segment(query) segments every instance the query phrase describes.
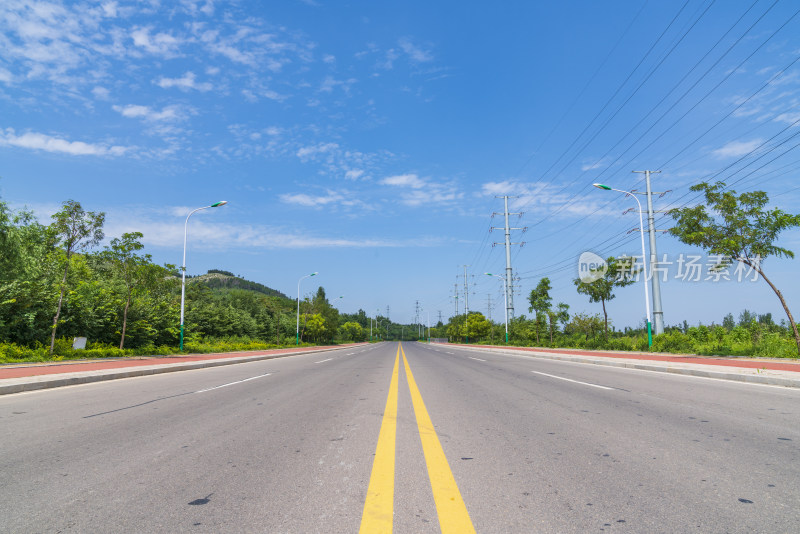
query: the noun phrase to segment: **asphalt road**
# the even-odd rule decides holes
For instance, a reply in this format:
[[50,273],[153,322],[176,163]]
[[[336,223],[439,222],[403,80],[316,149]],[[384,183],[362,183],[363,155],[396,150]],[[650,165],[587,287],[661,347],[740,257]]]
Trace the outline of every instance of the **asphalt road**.
[[221,367],[10,395],[0,398],[0,532],[332,532],[385,531],[388,524],[397,532],[610,532],[800,532],[800,390],[479,352],[438,345],[386,343]]

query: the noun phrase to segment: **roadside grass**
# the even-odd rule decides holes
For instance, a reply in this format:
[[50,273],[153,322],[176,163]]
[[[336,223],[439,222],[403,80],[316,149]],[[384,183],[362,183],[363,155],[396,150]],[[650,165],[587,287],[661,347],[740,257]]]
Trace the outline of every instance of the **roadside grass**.
[[[175,346],[149,346],[122,350],[109,344],[87,342],[86,349],[76,350],[72,348],[72,340],[67,338],[57,339],[52,357],[48,352],[48,348],[39,343],[33,347],[26,347],[11,343],[0,343],[0,363],[24,363],[88,359],[115,358],[150,356],[163,356],[185,354],[201,354],[231,352],[265,350],[280,348],[295,347],[295,343],[281,344],[267,343],[257,339],[238,337],[204,339],[194,338],[185,343],[183,353]],[[301,346],[313,346],[308,343],[301,343]]]

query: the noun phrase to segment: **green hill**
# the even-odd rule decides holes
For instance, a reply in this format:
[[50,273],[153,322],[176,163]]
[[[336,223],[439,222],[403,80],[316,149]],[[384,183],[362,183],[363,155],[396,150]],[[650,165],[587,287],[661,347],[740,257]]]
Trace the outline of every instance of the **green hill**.
[[243,279],[227,271],[212,269],[207,274],[196,276],[191,278],[191,283],[201,283],[212,289],[239,289],[252,291],[264,294],[264,295],[292,300],[280,291],[268,287],[262,284]]

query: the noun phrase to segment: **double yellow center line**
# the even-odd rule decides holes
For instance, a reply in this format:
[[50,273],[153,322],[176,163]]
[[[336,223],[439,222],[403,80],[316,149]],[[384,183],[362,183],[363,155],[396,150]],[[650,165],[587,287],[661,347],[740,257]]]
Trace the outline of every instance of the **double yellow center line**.
[[399,365],[401,353],[406,375],[440,526],[442,533],[469,533],[475,531],[437,435],[422,398],[401,345],[396,356],[387,400],[379,436],[360,528],[360,533],[392,533],[393,523],[394,484],[398,393]]

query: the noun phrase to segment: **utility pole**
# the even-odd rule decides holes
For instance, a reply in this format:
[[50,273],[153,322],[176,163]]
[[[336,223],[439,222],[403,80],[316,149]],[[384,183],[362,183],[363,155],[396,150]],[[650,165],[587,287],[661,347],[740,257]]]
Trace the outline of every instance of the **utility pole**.
[[465,335],[467,345],[469,342],[468,317],[469,313],[468,298],[469,291],[468,286],[469,281],[468,278],[467,269],[468,265],[464,265],[464,285],[465,307]]
[[487,303],[488,319],[491,323],[492,308],[493,308],[491,297],[491,293],[487,293]]
[[438,310],[438,321],[437,325],[440,324],[442,324],[442,311],[440,310]]
[[646,190],[648,217],[648,227],[650,250],[650,270],[653,299],[653,320],[654,334],[657,335],[664,333],[664,323],[661,299],[660,284],[657,266],[657,255],[655,233],[654,212],[653,207],[650,175],[653,173],[660,173],[661,171],[655,171],[645,170],[632,172],[645,174],[646,182]]
[[[508,202],[509,198],[519,198],[510,196],[496,196],[495,198],[504,198],[504,212],[503,212],[505,224],[503,228],[492,227],[491,230],[500,229],[504,230],[505,234],[506,270],[505,282],[506,300],[506,305],[508,316],[513,319],[514,313],[513,296],[514,292],[513,283],[513,275],[511,262],[510,245],[517,245],[524,246],[525,242],[512,243],[510,239],[510,234],[511,230],[520,230],[524,233],[528,227],[514,228],[510,227],[509,222],[509,215],[517,215],[522,218],[523,213],[509,213]],[[499,215],[499,213],[495,212],[491,216]],[[503,243],[493,243],[493,246]]]
[[458,299],[458,283],[454,283],[454,291],[455,311],[455,315],[458,315],[459,310]]
[[418,329],[418,339],[420,335],[420,326],[419,328],[420,323],[419,318],[419,313],[420,311],[419,300],[415,301],[415,317],[414,321],[416,325],[417,323]]

